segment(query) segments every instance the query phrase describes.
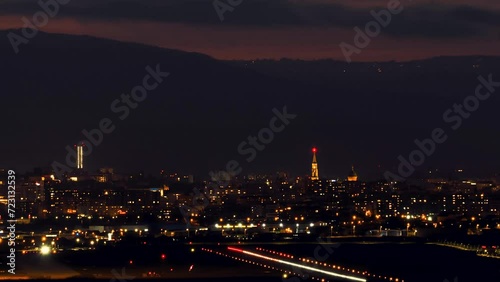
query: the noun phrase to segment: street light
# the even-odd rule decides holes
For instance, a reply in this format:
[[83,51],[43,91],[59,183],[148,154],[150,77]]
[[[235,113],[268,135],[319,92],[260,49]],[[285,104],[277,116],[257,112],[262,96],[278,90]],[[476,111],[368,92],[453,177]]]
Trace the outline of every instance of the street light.
[[45,245],[40,248],[40,253],[43,255],[47,255],[51,253],[51,248],[49,246],[45,246]]

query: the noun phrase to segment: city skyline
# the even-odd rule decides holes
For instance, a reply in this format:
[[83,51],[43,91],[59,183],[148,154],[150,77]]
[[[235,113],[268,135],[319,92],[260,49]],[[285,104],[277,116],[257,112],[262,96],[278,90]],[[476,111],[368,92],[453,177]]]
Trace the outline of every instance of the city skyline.
[[[326,175],[326,177],[320,177],[319,168],[319,163],[317,159],[319,152],[318,147],[311,147],[312,157],[312,162],[310,172],[305,172],[295,175],[289,175],[288,170],[275,170],[275,172],[249,172],[238,174],[228,174],[231,179],[246,178],[249,176],[269,176],[273,174],[279,174],[284,173],[290,177],[302,178],[306,177],[313,181],[336,179],[348,181],[358,181],[359,176],[354,169],[355,165],[351,164],[351,169],[344,174],[327,172],[321,173],[321,176]],[[59,178],[63,178],[69,175],[80,175],[85,174],[90,175],[94,175],[105,170],[110,170],[115,171],[113,167],[100,166],[99,168],[91,170],[84,169],[83,165],[85,161],[85,156],[84,151],[85,144],[74,145],[73,158],[76,163],[67,166],[73,169],[64,173],[56,170],[52,167],[35,166],[30,170],[21,173],[29,175],[52,174]],[[408,179],[443,178],[459,177],[468,178],[477,178],[478,176],[467,174],[463,169],[443,170],[435,168],[433,169],[424,169],[417,171],[416,176],[411,175]],[[212,179],[212,175],[220,172],[227,173],[226,171],[211,170],[205,175],[196,175],[191,172],[185,172],[179,171],[174,168],[167,169],[163,168],[156,173],[146,172],[140,168],[129,171],[121,171],[120,174],[141,173],[156,178],[160,175],[173,174],[194,177],[199,181],[204,181]],[[367,179],[359,178],[363,181],[378,181],[383,180],[390,181],[395,179],[387,178],[382,175],[378,178],[372,179]],[[493,179],[499,177],[497,173],[479,177],[486,179]]]

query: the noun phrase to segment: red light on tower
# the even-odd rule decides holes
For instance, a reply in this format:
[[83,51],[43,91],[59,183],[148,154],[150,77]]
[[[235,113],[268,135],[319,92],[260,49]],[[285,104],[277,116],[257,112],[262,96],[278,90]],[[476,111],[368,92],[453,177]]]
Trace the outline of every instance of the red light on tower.
[[312,150],[313,153],[316,153],[317,152],[317,148],[315,146]]

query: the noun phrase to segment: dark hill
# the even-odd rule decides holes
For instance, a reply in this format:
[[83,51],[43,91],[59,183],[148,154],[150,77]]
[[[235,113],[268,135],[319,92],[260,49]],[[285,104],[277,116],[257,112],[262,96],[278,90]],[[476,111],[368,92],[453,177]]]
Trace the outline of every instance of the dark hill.
[[[103,117],[111,118],[117,127],[87,159],[87,167],[93,170],[105,165],[124,170],[145,169],[154,173],[162,168],[196,173],[204,177],[210,169],[223,168],[229,160],[236,159],[243,165],[244,173],[280,169],[302,174],[309,172],[309,148],[313,145],[319,146],[320,173],[343,176],[353,162],[362,177],[376,177],[378,172],[398,164],[396,159],[399,154],[406,155],[414,149],[413,139],[429,137],[431,130],[437,127],[450,128],[443,122],[442,115],[446,110],[473,93],[477,83],[476,75],[492,73],[500,81],[499,59],[490,57],[438,58],[415,62],[359,63],[350,65],[329,60],[309,62],[288,60],[277,61],[237,62],[218,61],[205,55],[82,36],[40,33],[27,44],[20,46],[20,53],[15,55],[6,37],[8,30],[0,33],[0,47],[2,111],[1,167],[13,167],[25,170],[37,165],[46,165],[55,160],[64,162],[65,148],[83,138],[81,130],[95,128]],[[449,141],[436,150],[436,154],[425,163],[424,168],[451,164],[480,171],[498,169],[500,150],[497,145],[500,140],[498,127],[500,99],[494,95],[455,132],[449,131]],[[254,135],[269,123],[273,109],[285,106],[298,117],[249,165],[237,151],[237,146],[250,135]],[[146,66],[157,66],[172,74],[134,110],[126,120],[120,121],[110,109],[111,102],[142,82]],[[473,68],[472,64],[480,64],[481,68]]]

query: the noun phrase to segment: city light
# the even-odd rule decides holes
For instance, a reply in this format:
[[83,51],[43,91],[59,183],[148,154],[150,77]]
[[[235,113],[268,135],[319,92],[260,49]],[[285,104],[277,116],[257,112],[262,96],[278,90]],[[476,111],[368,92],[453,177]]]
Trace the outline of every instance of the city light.
[[51,248],[48,246],[45,245],[40,248],[40,253],[43,255],[49,255],[51,252]]

